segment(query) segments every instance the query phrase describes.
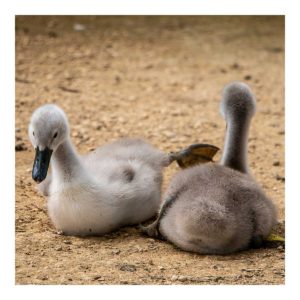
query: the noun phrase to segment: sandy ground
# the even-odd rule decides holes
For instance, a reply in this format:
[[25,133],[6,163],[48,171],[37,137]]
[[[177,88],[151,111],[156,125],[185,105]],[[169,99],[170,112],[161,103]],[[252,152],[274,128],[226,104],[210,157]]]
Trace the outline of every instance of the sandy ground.
[[[37,193],[36,186],[31,177],[34,152],[27,138],[27,128],[31,112],[41,104],[54,102],[60,105],[67,113],[70,123],[72,140],[80,153],[88,152],[96,147],[121,137],[143,137],[164,151],[174,151],[196,142],[212,143],[222,148],[223,144],[225,125],[219,113],[220,94],[224,85],[233,80],[242,80],[250,85],[257,96],[258,110],[251,127],[249,146],[249,158],[252,172],[278,207],[281,233],[284,229],[284,136],[284,19],[280,17],[24,17],[16,17],[16,284],[283,284],[285,276],[284,263],[284,246],[272,245],[258,250],[250,250],[227,256],[198,255],[181,251],[170,244],[141,236],[136,227],[129,227],[103,237],[78,238],[58,235],[47,216],[46,199]],[[175,164],[165,171],[164,191],[172,175],[179,170]]]

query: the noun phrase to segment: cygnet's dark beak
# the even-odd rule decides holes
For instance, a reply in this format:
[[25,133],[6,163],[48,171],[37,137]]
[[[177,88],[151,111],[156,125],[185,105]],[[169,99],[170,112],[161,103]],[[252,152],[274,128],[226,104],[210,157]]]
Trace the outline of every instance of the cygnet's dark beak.
[[39,147],[36,148],[36,153],[33,166],[32,172],[32,176],[33,180],[39,183],[43,181],[46,178],[51,156],[53,151],[47,147],[42,151],[39,150]]

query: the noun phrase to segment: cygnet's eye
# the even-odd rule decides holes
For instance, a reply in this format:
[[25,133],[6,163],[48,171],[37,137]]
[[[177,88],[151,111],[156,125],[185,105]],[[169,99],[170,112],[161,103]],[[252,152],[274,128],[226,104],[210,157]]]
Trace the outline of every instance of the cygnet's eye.
[[35,131],[32,132],[33,136],[35,135],[34,132]]
[[54,135],[53,134],[53,139],[55,139],[57,137],[58,133],[56,131]]

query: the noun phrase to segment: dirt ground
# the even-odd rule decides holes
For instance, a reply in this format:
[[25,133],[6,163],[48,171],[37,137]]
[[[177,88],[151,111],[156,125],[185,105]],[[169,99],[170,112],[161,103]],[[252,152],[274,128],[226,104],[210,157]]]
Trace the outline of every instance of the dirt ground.
[[[30,116],[35,108],[45,103],[57,103],[66,111],[70,122],[72,140],[81,154],[106,143],[125,136],[143,137],[163,151],[174,151],[196,142],[211,143],[223,148],[225,125],[219,113],[220,94],[224,85],[233,80],[241,80],[249,84],[257,96],[258,110],[251,126],[249,145],[249,159],[252,172],[278,207],[280,224],[279,231],[284,234],[284,190],[285,182],[284,139],[285,135],[284,106],[284,17],[152,17],[60,17],[18,16],[16,20],[16,284],[284,284],[285,272],[284,266],[285,252],[284,245],[270,245],[262,249],[250,250],[227,256],[198,255],[181,251],[168,243],[141,236],[136,227],[128,227],[102,237],[81,238],[58,235],[47,214],[46,199],[37,193],[36,186],[31,177],[34,152],[27,139],[27,128]],[[171,176],[179,170],[175,164],[165,171],[163,190],[167,185]]]

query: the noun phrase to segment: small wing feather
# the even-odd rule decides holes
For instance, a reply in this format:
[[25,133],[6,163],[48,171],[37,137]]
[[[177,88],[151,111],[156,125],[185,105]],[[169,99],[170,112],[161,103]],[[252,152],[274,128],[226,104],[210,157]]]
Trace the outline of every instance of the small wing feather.
[[219,148],[213,145],[207,144],[194,144],[181,151],[172,154],[174,158],[177,162],[178,164],[181,168],[185,168],[193,166],[198,164],[205,163],[213,161],[213,158],[215,155],[219,150]]

